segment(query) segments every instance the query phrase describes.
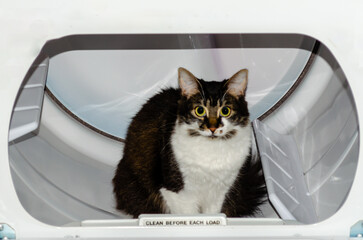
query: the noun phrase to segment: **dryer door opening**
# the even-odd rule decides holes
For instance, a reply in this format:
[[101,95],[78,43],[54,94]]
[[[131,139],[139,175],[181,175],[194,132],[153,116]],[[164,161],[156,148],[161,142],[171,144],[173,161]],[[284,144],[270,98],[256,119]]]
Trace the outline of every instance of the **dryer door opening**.
[[297,221],[303,223],[313,223],[326,219],[335,213],[344,202],[353,181],[358,157],[358,124],[354,100],[344,73],[324,45],[313,39],[302,35],[204,34],[73,36],[48,42],[27,75],[15,105],[9,133],[9,158],[14,183],[20,202],[32,216],[48,224],[61,225],[93,219],[116,219],[129,217],[115,210],[111,181],[117,164],[122,156],[123,140],[132,117],[147,99],[164,87],[177,87],[177,67],[185,67],[204,80],[223,80],[243,67],[249,69],[249,82],[247,99],[256,137],[254,144],[261,157],[270,201],[263,208],[259,217],[271,217]]

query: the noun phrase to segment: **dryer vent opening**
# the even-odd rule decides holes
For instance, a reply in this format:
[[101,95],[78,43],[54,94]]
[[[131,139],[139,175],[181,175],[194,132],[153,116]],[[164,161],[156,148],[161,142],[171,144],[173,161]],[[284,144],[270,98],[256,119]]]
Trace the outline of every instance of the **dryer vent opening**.
[[168,34],[164,35],[87,35],[70,36],[50,41],[45,45],[26,76],[15,103],[9,133],[9,160],[13,180],[20,202],[33,217],[43,222],[54,225],[63,225],[86,220],[129,218],[115,210],[111,181],[118,162],[121,158],[125,134],[132,117],[147,99],[163,88],[177,85],[177,67],[184,67],[190,70],[198,77],[208,80],[223,80],[241,68],[249,69],[249,84],[246,97],[248,102],[255,135],[254,146],[261,158],[268,192],[269,201],[257,217],[271,217],[298,223],[315,223],[328,218],[338,211],[347,197],[355,175],[359,149],[359,129],[355,104],[348,82],[340,66],[327,48],[321,43],[307,36],[279,34]]

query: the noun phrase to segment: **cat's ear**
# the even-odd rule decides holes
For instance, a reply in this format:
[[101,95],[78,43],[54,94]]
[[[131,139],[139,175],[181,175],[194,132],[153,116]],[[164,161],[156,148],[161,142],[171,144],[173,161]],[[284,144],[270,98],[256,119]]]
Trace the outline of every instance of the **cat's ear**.
[[184,68],[180,67],[178,70],[178,80],[179,86],[181,89],[182,95],[186,96],[188,98],[195,94],[197,94],[199,91],[199,84],[198,80],[194,75]]
[[232,95],[236,97],[245,96],[246,91],[247,87],[248,79],[248,70],[246,69],[242,69],[236,73],[228,80],[226,84],[227,86],[227,92]]

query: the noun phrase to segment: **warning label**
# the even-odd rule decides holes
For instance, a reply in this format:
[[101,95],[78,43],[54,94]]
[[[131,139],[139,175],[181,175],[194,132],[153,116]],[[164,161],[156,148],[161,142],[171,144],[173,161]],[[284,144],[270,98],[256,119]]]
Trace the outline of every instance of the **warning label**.
[[153,227],[153,226],[157,227],[158,226],[178,226],[176,227],[185,226],[221,226],[226,225],[226,220],[225,216],[174,216],[152,215],[141,215],[139,218],[139,225],[142,226],[148,226]]

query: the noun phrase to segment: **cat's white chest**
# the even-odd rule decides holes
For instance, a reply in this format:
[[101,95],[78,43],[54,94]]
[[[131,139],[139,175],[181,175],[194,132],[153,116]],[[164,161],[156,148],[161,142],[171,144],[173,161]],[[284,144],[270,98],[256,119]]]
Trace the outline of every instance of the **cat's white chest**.
[[220,213],[226,194],[234,182],[246,158],[249,154],[251,143],[251,129],[250,125],[238,129],[236,135],[229,139],[211,139],[201,136],[189,136],[186,124],[175,126],[175,131],[171,138],[171,145],[179,168],[182,174],[184,183],[184,188],[177,193],[162,188],[160,191],[168,207],[169,213],[182,213],[186,214],[205,213]]

